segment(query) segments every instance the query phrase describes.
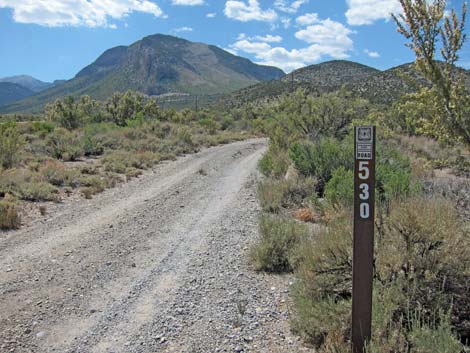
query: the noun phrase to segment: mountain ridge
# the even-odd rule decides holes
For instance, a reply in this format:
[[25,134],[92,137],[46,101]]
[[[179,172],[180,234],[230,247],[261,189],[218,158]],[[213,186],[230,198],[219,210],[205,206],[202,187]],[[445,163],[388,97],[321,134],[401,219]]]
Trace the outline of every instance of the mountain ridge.
[[24,87],[34,92],[39,92],[48,88],[55,84],[54,83],[42,81],[33,77],[29,75],[17,75],[13,76],[0,78],[0,82],[13,83]]
[[238,57],[214,46],[202,43],[191,42],[186,39],[160,34],[145,37],[129,46],[119,46],[106,50],[94,62],[80,70],[74,78],[26,99],[7,106],[0,107],[0,111],[7,112],[40,110],[47,103],[54,99],[68,95],[76,96],[86,94],[98,99],[106,99],[116,91],[135,90],[148,95],[158,95],[168,93],[210,94],[217,93],[228,93],[236,90],[262,81],[281,77],[285,74],[282,70],[273,67],[258,65],[245,58]]
[[19,99],[25,98],[30,96],[35,93],[27,88],[17,84],[9,82],[0,82],[0,105],[7,104],[11,103]]
[[[398,99],[403,94],[410,93],[414,90],[401,75],[410,76],[421,84],[426,82],[414,68],[414,63],[406,63],[383,71],[355,62],[344,60],[332,60],[311,65],[296,70],[280,79],[260,83],[237,91],[220,98],[216,105],[227,107],[237,107],[252,102],[263,102],[293,91],[300,88],[312,94],[317,94],[336,91],[344,87],[349,91],[376,104],[389,104]],[[457,67],[455,68],[466,75],[466,86],[470,88],[470,71]]]

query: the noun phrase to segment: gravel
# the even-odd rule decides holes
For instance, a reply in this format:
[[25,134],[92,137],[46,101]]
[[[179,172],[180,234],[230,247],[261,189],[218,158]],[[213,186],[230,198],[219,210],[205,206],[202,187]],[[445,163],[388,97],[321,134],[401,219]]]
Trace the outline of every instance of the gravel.
[[161,165],[139,178],[98,195],[94,199],[60,205],[46,218],[19,231],[0,233],[0,352],[311,352],[289,331],[289,290],[293,279],[290,275],[274,276],[253,272],[247,257],[250,245],[256,238],[259,207],[256,198],[257,162],[266,148],[266,141],[258,139],[210,148],[198,153]]

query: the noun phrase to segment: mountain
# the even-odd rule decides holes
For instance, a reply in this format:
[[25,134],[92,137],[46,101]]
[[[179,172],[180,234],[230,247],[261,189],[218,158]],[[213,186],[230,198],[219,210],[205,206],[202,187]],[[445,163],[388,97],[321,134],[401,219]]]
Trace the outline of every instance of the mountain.
[[246,59],[231,54],[215,46],[200,43],[196,43],[172,36],[157,34],[145,38],[129,46],[120,46],[107,50],[93,63],[82,70],[72,79],[19,102],[0,108],[4,112],[27,111],[40,111],[45,104],[59,97],[70,95],[76,96],[86,94],[98,99],[106,99],[117,91],[136,90],[149,95],[159,95],[169,93],[183,93],[205,95],[227,93],[252,85],[264,80],[272,80],[284,76],[284,72],[277,68],[258,65]]
[[362,64],[344,60],[334,60],[309,66],[293,71],[293,72],[278,79],[267,82],[262,82],[227,95],[222,98],[218,103],[225,106],[234,107],[258,100],[263,100],[270,99],[295,90],[301,88],[313,93],[330,92],[340,89],[344,85],[366,80],[370,77],[380,72],[379,70]]
[[[216,104],[226,108],[242,106],[249,102],[266,101],[301,88],[310,93],[318,93],[335,91],[343,87],[352,92],[357,96],[367,99],[373,103],[380,104],[389,104],[398,99],[404,94],[413,92],[415,89],[408,79],[423,84],[427,83],[415,69],[413,63],[408,63],[383,71],[350,61],[336,60],[305,67],[295,71],[279,79],[260,83],[224,96]],[[457,67],[458,72],[465,74],[467,88],[470,88],[470,71]]]
[[30,96],[35,93],[27,88],[14,83],[4,82],[0,82],[0,105],[12,103],[13,102]]
[[0,78],[0,82],[4,82],[13,83],[24,87],[27,88],[33,92],[39,92],[44,90],[52,86],[53,84],[54,83],[44,82],[27,75],[17,75],[19,76],[14,76],[10,77]]

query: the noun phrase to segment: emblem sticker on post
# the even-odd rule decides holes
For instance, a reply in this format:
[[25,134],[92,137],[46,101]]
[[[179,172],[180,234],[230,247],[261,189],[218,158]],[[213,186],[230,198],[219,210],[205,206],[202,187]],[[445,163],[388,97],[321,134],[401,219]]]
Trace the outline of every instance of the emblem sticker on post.
[[372,127],[358,127],[356,130],[356,159],[363,160],[372,160],[372,152],[373,136]]

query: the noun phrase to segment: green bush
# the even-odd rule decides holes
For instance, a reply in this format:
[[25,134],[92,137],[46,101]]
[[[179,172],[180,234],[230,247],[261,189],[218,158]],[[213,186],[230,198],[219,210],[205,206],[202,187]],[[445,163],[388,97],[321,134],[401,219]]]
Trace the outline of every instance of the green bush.
[[354,175],[352,170],[347,170],[343,167],[340,167],[333,172],[332,177],[328,182],[325,187],[325,198],[335,207],[341,206],[348,207],[352,207],[353,203],[354,195]]
[[289,259],[291,253],[299,242],[308,235],[308,226],[294,221],[283,218],[279,218],[264,214],[260,217],[259,224],[259,229],[260,239],[253,247],[250,254],[251,259],[256,269],[271,272],[283,272],[292,270],[292,265]]
[[18,213],[17,207],[15,203],[8,201],[2,200],[0,203],[0,229],[5,230],[15,229],[19,228],[20,224],[20,217]]
[[18,190],[18,197],[26,201],[40,202],[43,201],[52,201],[56,202],[60,200],[57,188],[48,183],[42,182],[31,182],[27,183],[21,184]]
[[34,121],[31,126],[32,132],[42,138],[46,137],[49,134],[54,131],[55,127],[55,124],[51,122],[43,121]]
[[97,137],[88,132],[86,132],[84,136],[82,141],[83,147],[83,151],[85,156],[98,156],[103,154],[104,152],[104,148],[102,144],[98,139]]
[[83,147],[82,142],[75,132],[71,132],[63,128],[58,128],[53,131],[49,136],[48,141],[48,145],[50,148],[52,157],[66,161],[73,161],[83,155]]
[[270,146],[268,150],[259,161],[259,168],[262,174],[266,176],[276,178],[280,178],[284,177],[291,162],[288,155],[285,151]]
[[417,183],[413,184],[411,177],[411,167],[409,158],[403,155],[399,150],[385,146],[380,146],[377,152],[376,183],[376,190],[380,201],[391,201],[397,198],[405,198],[415,191],[419,190],[419,184]]
[[299,142],[295,143],[290,146],[290,157],[293,161],[295,166],[302,175],[317,177],[319,181],[319,189],[321,195],[323,192],[323,188],[330,179],[334,171],[340,167],[344,167],[347,169],[353,169],[353,147],[348,139],[341,142],[332,138],[323,138],[316,144],[309,142]]
[[219,128],[220,130],[220,124],[209,117],[208,117],[198,121],[198,124],[202,127],[210,134],[215,134],[215,133]]
[[18,159],[19,153],[23,145],[23,140],[20,135],[17,126],[15,122],[6,123],[0,124],[0,167],[7,168],[5,169],[11,168],[15,165]]

